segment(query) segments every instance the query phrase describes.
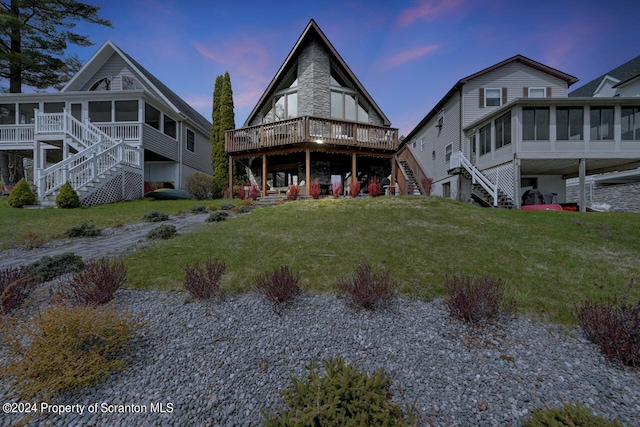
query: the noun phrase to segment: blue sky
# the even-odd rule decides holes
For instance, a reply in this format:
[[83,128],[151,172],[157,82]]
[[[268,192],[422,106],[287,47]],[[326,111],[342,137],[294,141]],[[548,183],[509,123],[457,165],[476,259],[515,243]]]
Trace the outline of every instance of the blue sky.
[[640,3],[636,0],[552,0],[521,1],[507,0],[401,0],[298,1],[111,0],[84,0],[102,7],[100,15],[112,21],[114,29],[80,23],[76,30],[91,37],[96,46],[70,49],[86,61],[106,39],[110,39],[210,120],[214,78],[226,71],[230,73],[234,95],[236,126],[241,126],[312,17],[401,134],[407,134],[459,79],[517,54],[521,54],[579,78],[574,89],[640,54]]

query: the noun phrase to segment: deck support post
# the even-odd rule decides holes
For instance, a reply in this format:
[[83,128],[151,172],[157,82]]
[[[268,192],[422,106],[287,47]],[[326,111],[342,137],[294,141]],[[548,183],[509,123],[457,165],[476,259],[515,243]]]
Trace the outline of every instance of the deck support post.
[[521,209],[522,200],[520,195],[521,191],[521,160],[518,158],[514,158],[514,196],[515,200],[513,202],[516,209]]
[[352,164],[351,169],[352,181],[355,180],[357,180],[357,167],[356,152],[352,153]]
[[265,154],[263,154],[262,159],[262,194],[264,198],[265,196],[266,198],[268,189],[267,188],[268,163],[268,156]]
[[234,160],[230,155],[229,158],[229,195],[230,193],[232,199],[234,198],[233,179],[233,164]]
[[311,166],[310,153],[310,149],[307,148],[305,154],[305,195],[309,196],[310,192],[310,181],[311,175],[310,170]]
[[586,174],[586,159],[582,158],[579,161],[579,212],[586,212],[586,192],[585,188]]

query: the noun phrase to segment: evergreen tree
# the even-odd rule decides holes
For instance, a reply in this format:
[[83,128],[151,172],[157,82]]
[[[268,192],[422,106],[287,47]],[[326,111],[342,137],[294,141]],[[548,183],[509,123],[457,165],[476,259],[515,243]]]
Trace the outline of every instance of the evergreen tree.
[[218,197],[223,195],[224,189],[228,184],[229,178],[228,173],[229,161],[228,156],[225,150],[225,131],[235,129],[235,120],[232,89],[230,76],[227,71],[223,76],[221,75],[216,78],[213,95],[212,122],[211,137],[211,157],[214,175],[214,187],[217,193],[213,196]]

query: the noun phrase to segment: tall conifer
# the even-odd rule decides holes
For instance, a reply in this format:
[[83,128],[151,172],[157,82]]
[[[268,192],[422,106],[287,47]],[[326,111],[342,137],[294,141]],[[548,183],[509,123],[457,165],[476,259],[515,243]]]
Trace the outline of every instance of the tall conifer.
[[212,122],[211,137],[211,157],[214,174],[214,182],[218,197],[222,195],[225,188],[228,184],[229,179],[228,174],[229,161],[225,149],[225,131],[235,129],[235,120],[232,89],[230,76],[227,71],[223,76],[221,75],[216,78],[213,95]]

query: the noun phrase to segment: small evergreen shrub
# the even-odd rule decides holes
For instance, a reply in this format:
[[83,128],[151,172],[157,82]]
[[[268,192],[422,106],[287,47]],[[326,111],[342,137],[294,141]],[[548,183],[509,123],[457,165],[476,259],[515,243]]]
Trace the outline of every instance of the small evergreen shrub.
[[381,190],[380,186],[375,178],[374,179],[373,178],[368,186],[368,191],[370,196],[372,197],[376,197],[380,196],[381,192]]
[[237,211],[240,214],[249,213],[253,210],[253,206],[249,205],[246,205],[239,207]]
[[318,178],[315,178],[310,184],[310,194],[313,199],[318,199],[320,195],[321,191],[320,183],[319,182]]
[[413,414],[404,415],[401,407],[391,401],[392,395],[389,390],[390,382],[381,369],[372,376],[362,373],[356,367],[347,365],[341,358],[334,358],[324,362],[325,375],[320,377],[315,366],[311,365],[307,367],[309,372],[307,377],[302,379],[291,378],[292,385],[281,392],[286,406],[277,410],[261,410],[262,424],[267,427],[288,426],[405,426],[414,425]]
[[156,211],[150,211],[143,216],[144,221],[149,222],[159,222],[166,221],[170,218],[167,214]]
[[297,200],[298,196],[299,196],[300,188],[297,184],[293,184],[289,186],[289,189],[287,194],[288,200]]
[[27,231],[20,236],[21,247],[28,250],[41,247],[45,243],[45,239],[40,233],[33,231]]
[[211,213],[207,219],[206,218],[206,222],[218,222],[223,221],[227,219],[229,215],[227,212],[223,211],[217,211],[212,213]]
[[201,200],[205,200],[213,198],[215,194],[220,192],[220,190],[216,188],[214,180],[212,176],[201,173],[195,173],[189,176],[188,176],[185,182],[185,190],[189,193],[196,199]]
[[257,277],[256,281],[253,287],[254,291],[263,295],[272,302],[274,311],[279,314],[284,307],[292,302],[294,298],[302,293],[302,289],[299,285],[300,273],[295,273],[287,266],[283,266],[278,269],[263,274]]
[[349,187],[350,195],[352,197],[357,197],[359,193],[361,188],[360,184],[361,183],[356,180],[352,180]]
[[78,256],[70,252],[67,252],[53,257],[45,256],[39,260],[27,266],[29,272],[41,282],[46,282],[67,273],[75,273],[81,271],[84,267],[84,263],[81,256]]
[[524,427],[619,427],[623,427],[622,423],[618,420],[608,421],[602,417],[594,415],[591,410],[578,403],[576,404],[567,404],[562,407],[547,408],[534,408],[531,415],[522,420]]
[[399,285],[395,280],[391,279],[388,271],[374,272],[366,261],[363,261],[356,269],[354,277],[347,279],[339,279],[337,283],[338,287],[342,290],[353,303],[367,309],[372,309],[379,305],[385,305],[392,301],[396,296]]
[[166,240],[172,238],[176,233],[176,227],[168,224],[164,224],[160,226],[151,230],[147,234],[147,239],[154,240]]
[[235,204],[224,204],[221,206],[221,210],[225,211],[226,210],[230,210],[234,208],[235,208]]
[[5,334],[9,345],[9,359],[4,374],[16,388],[20,399],[49,401],[63,391],[95,385],[105,380],[110,371],[123,369],[127,363],[120,358],[127,344],[141,324],[129,314],[104,307],[97,307],[57,305],[48,307],[34,317],[33,322],[26,322],[17,325],[11,334]]
[[33,205],[37,204],[37,198],[35,194],[31,189],[29,185],[23,177],[14,187],[11,192],[7,200],[8,205],[15,208],[21,208],[26,205]]
[[78,303],[88,305],[98,305],[107,303],[114,298],[116,291],[126,282],[127,269],[122,261],[104,259],[93,260],[86,263],[84,270],[78,273],[71,278],[65,281],[60,287],[58,292],[62,297],[70,299]]
[[492,320],[498,317],[498,314],[510,312],[512,308],[505,298],[505,288],[504,283],[500,280],[495,280],[486,276],[474,278],[464,275],[454,275],[446,278],[444,286],[447,294],[445,298],[445,302],[451,314],[470,322],[485,320]]
[[342,184],[340,183],[333,183],[332,186],[332,190],[333,198],[336,199],[341,195],[342,191]]
[[59,193],[56,197],[55,202],[58,208],[67,209],[71,209],[80,207],[81,205],[78,194],[73,188],[69,182],[66,182],[61,188]]
[[620,301],[617,296],[610,300],[602,303],[595,303],[589,300],[575,307],[580,325],[587,337],[599,347],[603,355],[611,360],[617,360],[629,366],[640,366],[640,301],[634,304],[627,301],[628,295],[635,283],[631,281],[625,294]]
[[207,208],[204,206],[192,206],[191,209],[191,213],[198,214],[207,212]]
[[32,275],[26,266],[16,268],[7,268],[0,270],[0,315],[8,314],[19,308],[29,296],[38,283],[38,279]]
[[192,266],[186,266],[185,272],[184,286],[194,299],[210,299],[217,295],[223,298],[224,294],[220,281],[226,270],[227,266],[223,261],[218,260],[214,260],[208,257],[203,267],[197,263]]
[[70,228],[66,230],[63,234],[67,237],[73,238],[80,237],[95,237],[101,235],[101,230],[96,228],[97,227],[93,224],[82,223],[82,224]]

